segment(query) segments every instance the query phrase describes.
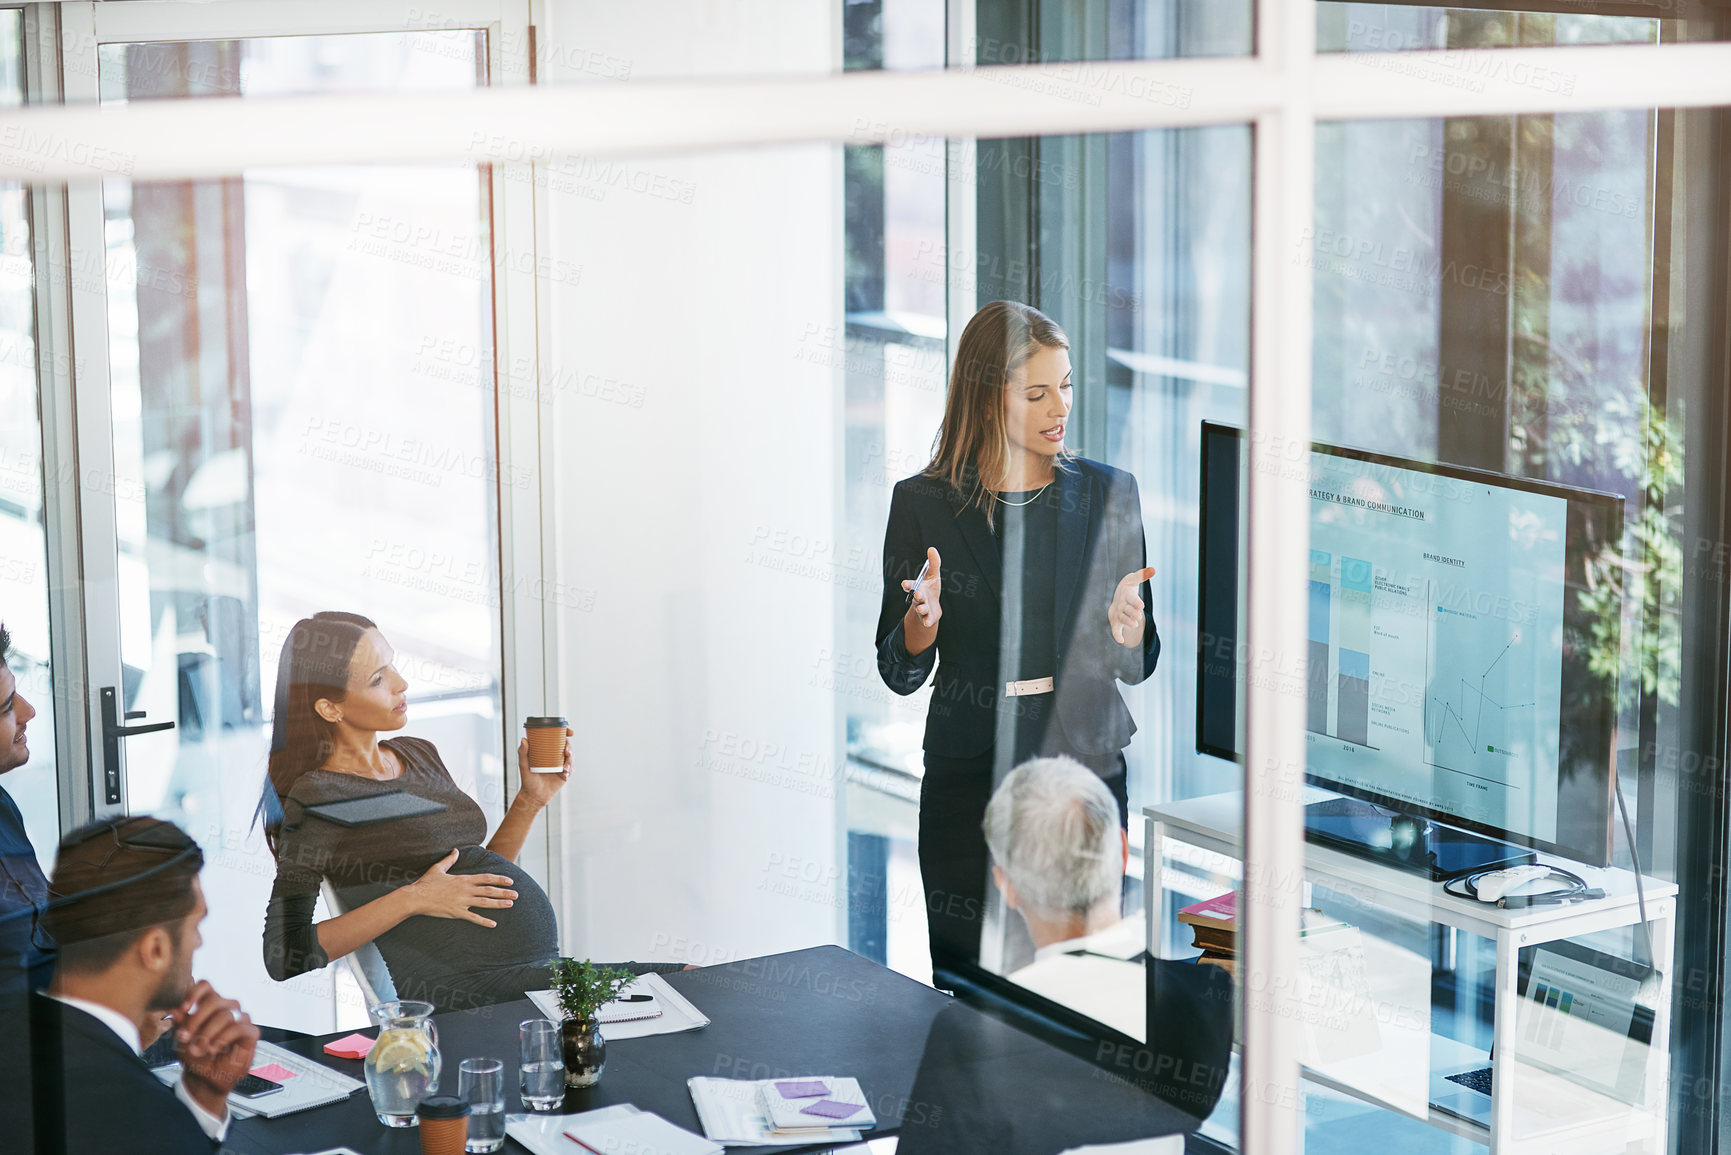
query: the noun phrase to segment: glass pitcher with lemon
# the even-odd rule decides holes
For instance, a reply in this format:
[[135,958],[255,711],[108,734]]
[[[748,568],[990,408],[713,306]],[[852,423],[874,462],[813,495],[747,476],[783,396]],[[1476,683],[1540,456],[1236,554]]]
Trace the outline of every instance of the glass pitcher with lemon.
[[416,1108],[423,1098],[436,1091],[442,1063],[431,1003],[416,1001],[391,1001],[375,1005],[370,1011],[380,1029],[378,1037],[364,1061],[365,1079],[378,1119],[388,1127],[417,1126]]

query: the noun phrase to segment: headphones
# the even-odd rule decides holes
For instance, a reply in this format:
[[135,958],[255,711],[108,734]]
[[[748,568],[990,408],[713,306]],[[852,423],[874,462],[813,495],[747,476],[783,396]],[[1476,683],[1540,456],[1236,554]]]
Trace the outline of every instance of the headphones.
[[[1590,887],[1586,881],[1578,875],[1559,867],[1546,865],[1547,875],[1528,880],[1565,883],[1564,888],[1535,894],[1511,894],[1500,897],[1495,903],[1498,908],[1519,909],[1533,906],[1569,904],[1603,898],[1606,892],[1600,888]],[[1476,870],[1449,879],[1444,882],[1444,892],[1455,897],[1479,899],[1477,884],[1480,879],[1503,869],[1499,867]],[[1455,889],[1458,883],[1461,889]]]

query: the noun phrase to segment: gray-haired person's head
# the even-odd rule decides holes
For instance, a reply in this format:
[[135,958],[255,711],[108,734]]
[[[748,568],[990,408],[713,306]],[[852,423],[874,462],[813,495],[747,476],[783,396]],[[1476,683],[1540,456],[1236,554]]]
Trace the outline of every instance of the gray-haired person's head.
[[1050,757],[1031,760],[1012,771],[996,789],[988,805],[982,827],[993,859],[1009,879],[1021,906],[1034,915],[1049,919],[1087,915],[1100,901],[1119,898],[1123,866],[1118,803],[1105,783],[1094,773],[1069,757]]

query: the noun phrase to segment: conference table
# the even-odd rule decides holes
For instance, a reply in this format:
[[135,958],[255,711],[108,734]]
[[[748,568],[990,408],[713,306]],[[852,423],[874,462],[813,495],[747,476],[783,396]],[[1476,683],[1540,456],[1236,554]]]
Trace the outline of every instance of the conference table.
[[[821,946],[663,976],[711,1021],[703,1030],[608,1041],[605,1074],[596,1087],[566,1092],[564,1115],[627,1102],[701,1134],[686,1080],[695,1076],[747,1079],[816,1075],[857,1077],[879,1122],[860,1145],[815,1144],[805,1147],[728,1147],[730,1155],[823,1150],[882,1153],[892,1148],[882,1137],[897,1135],[900,1155],[924,1152],[1050,1155],[1086,1143],[1114,1142],[1190,1131],[1199,1121],[1109,1072],[839,946]],[[380,1125],[364,1088],[344,1101],[272,1120],[256,1117],[232,1123],[226,1147],[246,1155],[289,1155],[346,1146],[365,1155],[419,1155],[419,1131]],[[456,1064],[463,1058],[488,1056],[505,1062],[507,1114],[523,1110],[515,1089],[519,1022],[543,1016],[525,1000],[436,1015],[444,1069],[441,1091],[454,1092]],[[278,1044],[362,1080],[362,1063],[325,1055],[321,1046],[346,1032]],[[526,1150],[507,1139],[505,1153]]]

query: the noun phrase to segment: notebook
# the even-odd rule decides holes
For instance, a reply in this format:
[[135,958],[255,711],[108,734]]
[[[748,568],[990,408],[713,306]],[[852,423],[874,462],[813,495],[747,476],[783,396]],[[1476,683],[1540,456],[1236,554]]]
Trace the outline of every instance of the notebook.
[[586,1119],[581,1116],[573,1116],[562,1129],[560,1134],[596,1155],[723,1155],[722,1145],[669,1122],[657,1114],[639,1111],[635,1114],[607,1119]]
[[802,1077],[795,1079],[764,1080],[758,1083],[759,1098],[766,1117],[774,1129],[781,1131],[829,1131],[837,1129],[866,1129],[875,1126],[875,1118],[857,1081],[852,1078],[824,1077]]
[[[282,1091],[255,1098],[229,1095],[229,1104],[232,1116],[242,1118],[258,1115],[273,1118],[345,1100],[364,1083],[267,1042],[261,1041],[256,1046],[251,1071],[262,1073],[283,1085]],[[174,1062],[153,1070],[162,1082],[172,1086],[180,1078],[181,1064]]]
[[624,1118],[641,1113],[638,1107],[628,1104],[620,1104],[572,1115],[532,1114],[507,1114],[506,1119],[506,1130],[509,1137],[535,1155],[582,1155],[581,1149],[572,1141],[565,1138],[562,1132],[576,1120],[606,1121]]
[[[604,1037],[610,1041],[702,1029],[711,1021],[658,974],[649,973],[639,977],[622,991],[621,995],[648,994],[652,1000],[649,1004],[615,1002],[604,1005],[601,1014]],[[545,1017],[555,1022],[563,1021],[564,1014],[551,990],[528,991],[528,997]]]
[[[805,1146],[817,1141],[829,1143],[858,1141],[862,1133],[859,1129],[841,1126],[818,1130],[808,1127],[785,1131],[770,1127],[759,1092],[761,1085],[787,1080],[739,1080],[699,1076],[688,1079],[688,1088],[705,1134],[709,1139],[727,1145],[788,1145]],[[828,1089],[830,1080],[822,1080],[823,1086]]]

